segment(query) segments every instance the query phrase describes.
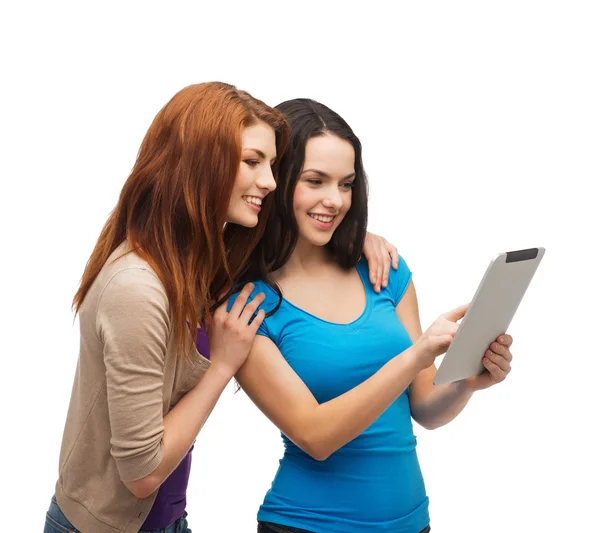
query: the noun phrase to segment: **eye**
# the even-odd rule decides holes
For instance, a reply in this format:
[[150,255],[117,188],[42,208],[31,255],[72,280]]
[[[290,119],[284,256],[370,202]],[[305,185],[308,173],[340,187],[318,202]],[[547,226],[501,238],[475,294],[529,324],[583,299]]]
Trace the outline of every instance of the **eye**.
[[341,184],[341,187],[346,190],[351,190],[354,186],[354,182],[346,182]]
[[312,178],[314,179],[308,179],[307,182],[311,184],[316,186],[322,184],[322,180]]
[[260,163],[260,161],[255,159],[247,159],[243,161],[249,166],[253,168],[259,165]]

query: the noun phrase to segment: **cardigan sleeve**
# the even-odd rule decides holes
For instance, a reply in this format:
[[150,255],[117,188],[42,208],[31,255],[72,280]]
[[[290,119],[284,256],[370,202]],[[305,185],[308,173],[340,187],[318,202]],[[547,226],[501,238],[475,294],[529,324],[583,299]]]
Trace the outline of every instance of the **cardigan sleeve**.
[[140,479],[153,472],[161,463],[163,456],[163,398],[164,366],[171,326],[167,296],[161,283],[153,273],[143,268],[127,268],[116,273],[105,286],[98,304],[96,319],[96,331],[103,344],[103,353],[106,375],[107,398],[111,433],[111,453],[116,462],[120,477],[124,482]]

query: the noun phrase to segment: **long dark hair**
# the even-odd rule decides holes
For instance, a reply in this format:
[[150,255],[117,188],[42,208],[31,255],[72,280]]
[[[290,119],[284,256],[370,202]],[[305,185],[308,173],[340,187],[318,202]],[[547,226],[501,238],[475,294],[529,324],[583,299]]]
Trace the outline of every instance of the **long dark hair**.
[[264,235],[252,254],[242,278],[243,282],[259,279],[266,281],[281,295],[280,291],[269,275],[283,266],[288,260],[298,241],[298,228],[293,209],[293,201],[294,191],[304,165],[306,145],[311,138],[332,134],[352,144],[355,154],[355,170],[356,176],[352,192],[352,202],[349,210],[327,246],[335,261],[343,268],[350,268],[356,265],[360,258],[366,234],[368,189],[367,179],[362,160],[362,147],[360,141],[343,118],[323,104],[310,99],[292,99],[274,107],[285,115],[291,128],[291,134],[287,149],[283,155],[280,163],[278,185],[274,195],[272,208],[269,214]]

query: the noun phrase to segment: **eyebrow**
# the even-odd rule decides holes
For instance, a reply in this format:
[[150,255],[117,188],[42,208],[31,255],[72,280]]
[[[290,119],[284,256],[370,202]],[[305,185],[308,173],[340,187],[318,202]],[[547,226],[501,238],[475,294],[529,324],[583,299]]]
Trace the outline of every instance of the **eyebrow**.
[[[331,178],[331,176],[325,172],[315,169],[305,169],[307,170],[303,170],[301,174],[303,174],[307,172],[312,172],[324,178]],[[354,172],[342,178],[342,180],[350,179],[356,177],[356,173]]]
[[[259,157],[263,159],[267,159],[265,153],[260,150],[255,148],[247,147],[242,149],[245,150],[254,151]],[[271,159],[271,162],[274,162],[276,159],[276,157],[275,157]]]

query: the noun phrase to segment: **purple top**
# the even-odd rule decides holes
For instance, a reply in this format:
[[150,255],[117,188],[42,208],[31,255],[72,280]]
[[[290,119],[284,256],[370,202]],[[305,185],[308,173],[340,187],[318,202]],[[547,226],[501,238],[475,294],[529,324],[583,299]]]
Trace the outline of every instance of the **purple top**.
[[[159,489],[156,499],[145,521],[141,527],[141,530],[159,530],[167,527],[183,515],[186,507],[186,495],[191,465],[191,455],[193,446],[171,474],[162,484]],[[198,328],[197,333],[196,346],[199,352],[208,359],[210,358],[208,340],[206,333],[202,328]]]

